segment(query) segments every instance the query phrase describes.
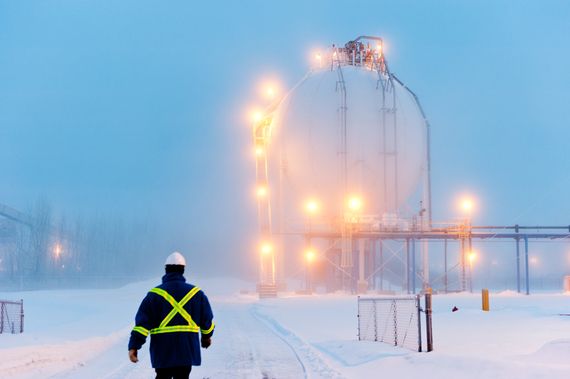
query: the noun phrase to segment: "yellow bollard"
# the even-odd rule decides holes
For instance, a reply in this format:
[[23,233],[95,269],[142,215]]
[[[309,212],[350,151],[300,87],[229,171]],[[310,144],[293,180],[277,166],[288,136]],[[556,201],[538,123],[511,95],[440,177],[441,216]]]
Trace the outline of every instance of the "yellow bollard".
[[489,303],[489,290],[487,289],[482,289],[482,310],[484,311],[488,311],[490,310]]

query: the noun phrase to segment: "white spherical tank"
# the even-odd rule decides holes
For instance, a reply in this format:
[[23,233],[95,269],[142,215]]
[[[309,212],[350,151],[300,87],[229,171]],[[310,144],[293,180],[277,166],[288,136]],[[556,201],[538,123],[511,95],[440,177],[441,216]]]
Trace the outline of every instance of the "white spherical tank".
[[422,176],[427,166],[427,130],[421,111],[410,92],[389,74],[369,69],[364,66],[339,66],[313,71],[286,95],[273,113],[267,152],[268,176],[272,208],[273,224],[283,231],[298,230],[306,220],[305,207],[309,200],[318,203],[319,211],[330,219],[343,217],[350,196],[358,197],[362,204],[361,213],[376,216],[380,219],[387,214],[395,214],[402,217],[417,213],[418,204],[409,204],[410,197],[419,191]]

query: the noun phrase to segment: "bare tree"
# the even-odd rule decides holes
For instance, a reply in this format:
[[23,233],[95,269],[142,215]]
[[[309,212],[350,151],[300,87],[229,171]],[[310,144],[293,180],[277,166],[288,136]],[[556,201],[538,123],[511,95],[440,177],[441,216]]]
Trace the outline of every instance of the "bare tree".
[[50,206],[45,199],[40,199],[36,204],[31,215],[32,220],[30,239],[31,248],[30,251],[30,257],[32,270],[32,274],[35,279],[42,279],[46,272],[46,268],[48,261],[49,249],[49,245],[52,228],[52,212]]

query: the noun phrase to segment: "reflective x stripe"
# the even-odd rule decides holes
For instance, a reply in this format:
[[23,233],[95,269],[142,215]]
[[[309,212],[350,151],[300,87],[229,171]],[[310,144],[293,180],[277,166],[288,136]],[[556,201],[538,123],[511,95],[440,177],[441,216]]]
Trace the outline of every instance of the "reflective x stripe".
[[[173,308],[157,328],[150,330],[151,335],[152,334],[175,332],[199,332],[199,328],[190,315],[183,307],[196,293],[200,291],[201,288],[195,287],[191,290],[178,302],[169,294],[165,291],[159,288],[154,288],[149,291],[161,296],[171,304]],[[188,325],[183,325],[167,326],[169,322],[173,319],[176,314],[180,314],[188,323]]]
[[208,334],[212,332],[214,328],[214,322],[212,322],[212,324],[210,328],[206,330],[202,329],[201,328],[201,333],[204,334]]
[[135,326],[133,329],[133,331],[135,331],[141,334],[146,337],[148,336],[149,332],[150,331],[141,326]]

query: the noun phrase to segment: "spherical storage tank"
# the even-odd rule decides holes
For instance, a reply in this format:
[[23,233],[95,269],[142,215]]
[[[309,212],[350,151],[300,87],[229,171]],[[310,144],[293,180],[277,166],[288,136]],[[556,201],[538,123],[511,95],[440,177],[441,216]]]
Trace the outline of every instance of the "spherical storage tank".
[[318,217],[321,223],[328,223],[344,218],[350,198],[358,198],[361,203],[360,213],[381,221],[387,217],[406,218],[418,213],[422,189],[422,179],[426,175],[428,154],[427,129],[421,110],[413,95],[385,69],[379,70],[365,64],[343,63],[332,60],[325,67],[314,69],[284,97],[272,114],[271,133],[267,151],[268,178],[271,201],[271,216],[274,232],[297,232],[306,227],[307,217],[305,206],[309,200],[318,204]]

